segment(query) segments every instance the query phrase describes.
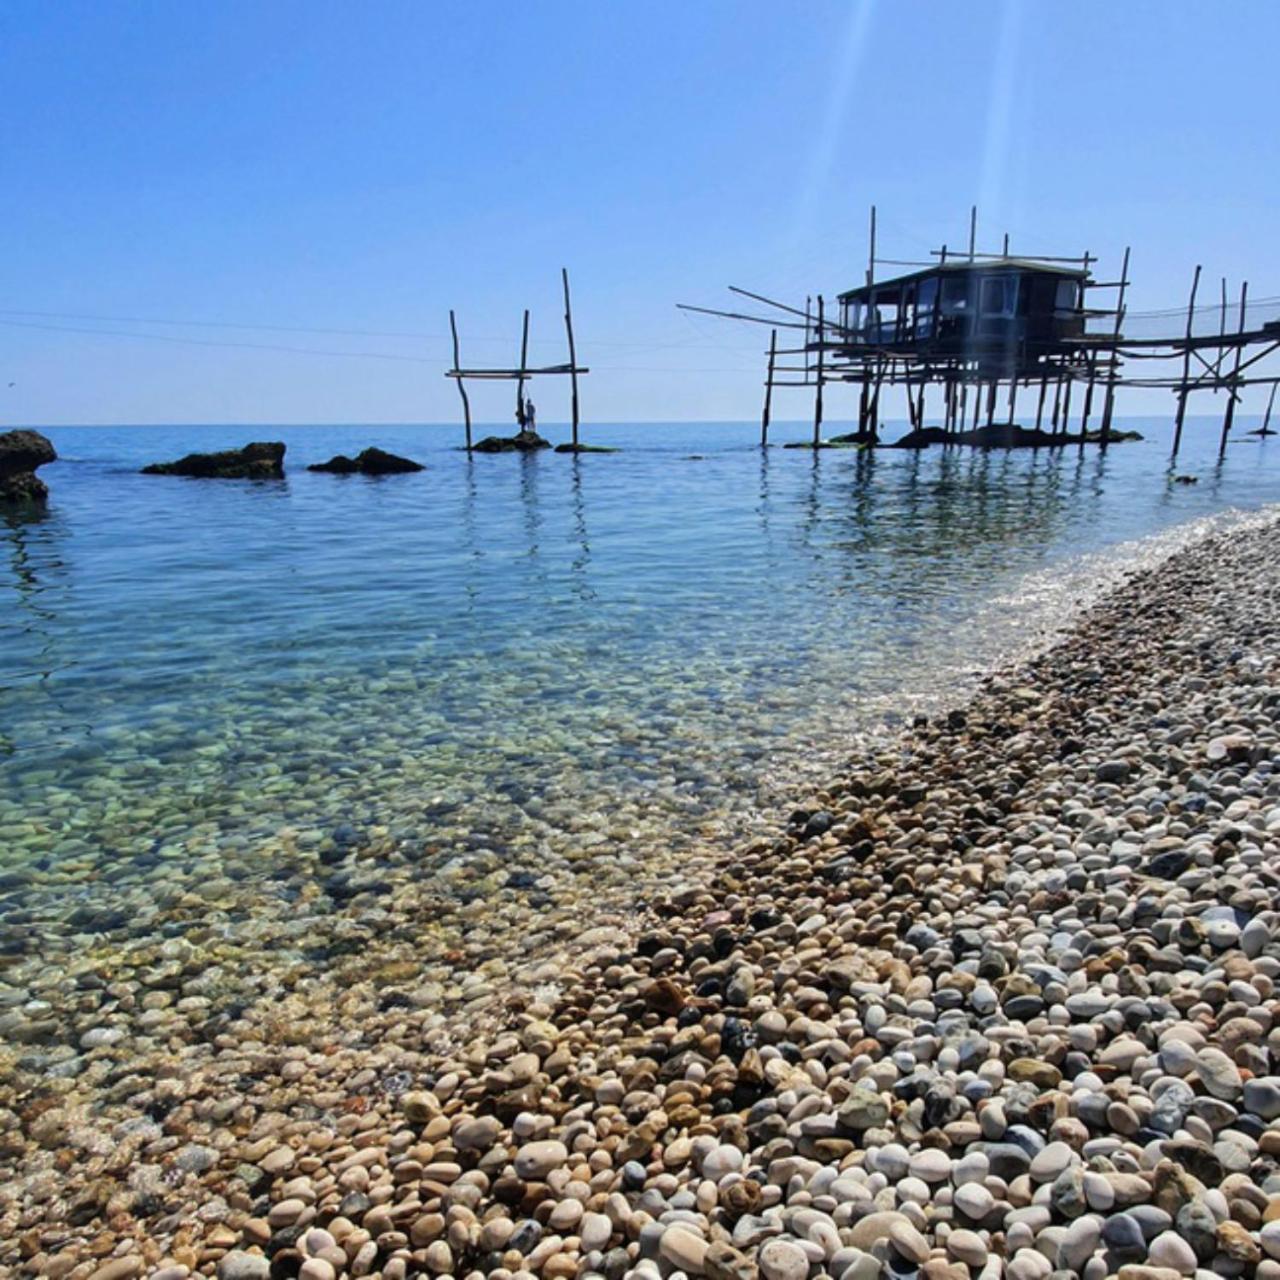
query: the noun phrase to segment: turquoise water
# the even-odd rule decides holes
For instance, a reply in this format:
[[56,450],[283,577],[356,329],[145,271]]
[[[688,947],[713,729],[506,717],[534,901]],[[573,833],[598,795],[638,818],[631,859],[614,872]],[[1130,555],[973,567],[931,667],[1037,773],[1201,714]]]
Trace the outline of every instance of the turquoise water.
[[[333,940],[367,907],[406,894],[457,940],[447,912],[516,894],[533,912],[576,895],[620,893],[692,848],[734,837],[847,753],[848,734],[930,700],[954,698],[982,665],[1031,643],[1136,552],[1128,545],[1225,510],[1254,510],[1276,497],[1280,444],[1241,437],[1218,465],[1214,427],[1192,423],[1177,472],[1198,475],[1197,485],[1174,484],[1162,426],[1145,422],[1152,439],[1099,452],[761,452],[753,424],[592,428],[587,438],[624,447],[611,456],[473,456],[458,452],[456,427],[50,428],[61,460],[43,471],[53,495],[45,515],[0,519],[0,938],[14,990],[26,992],[33,938],[42,956],[159,937],[238,939],[266,949],[298,929]],[[137,475],[142,464],[255,439],[286,440],[288,478],[279,482],[212,482]],[[423,474],[375,479],[307,474],[304,464],[375,443],[428,464]],[[798,425],[774,429],[777,440],[807,436]]]

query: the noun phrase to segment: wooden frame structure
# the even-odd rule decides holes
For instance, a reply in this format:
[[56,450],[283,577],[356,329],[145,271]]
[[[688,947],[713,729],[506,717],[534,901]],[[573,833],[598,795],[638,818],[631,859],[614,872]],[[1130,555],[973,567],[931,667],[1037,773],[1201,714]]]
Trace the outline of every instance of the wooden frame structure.
[[455,380],[462,400],[465,431],[465,448],[469,454],[473,449],[471,407],[465,381],[516,381],[516,410],[523,427],[523,409],[526,381],[536,376],[569,375],[571,382],[572,450],[579,449],[580,408],[578,378],[590,372],[588,368],[577,364],[569,282],[567,269],[562,268],[564,312],[569,358],[568,363],[541,367],[529,367],[528,359],[530,312],[524,309],[519,367],[512,368],[464,368],[461,363],[459,338],[455,312],[451,309],[449,313],[453,352],[453,366],[444,375]]
[[[1007,234],[999,253],[976,249],[977,209],[971,211],[968,252],[949,253],[946,244],[921,263],[876,257],[876,210],[872,208],[866,283],[839,294],[837,317],[829,318],[823,294],[799,308],[732,285],[731,291],[771,309],[764,315],[679,304],[687,310],[766,325],[770,330],[760,444],[767,445],[775,387],[808,387],[814,391],[812,447],[823,447],[824,384],[849,383],[859,387],[857,431],[843,440],[879,444],[880,400],[884,387],[903,387],[915,443],[1039,444],[1096,443],[1105,450],[1111,438],[1116,392],[1121,386],[1169,388],[1177,398],[1173,454],[1178,455],[1189,394],[1202,389],[1228,393],[1219,452],[1226,448],[1242,387],[1280,383],[1280,377],[1248,373],[1280,347],[1280,307],[1273,298],[1274,319],[1250,321],[1247,283],[1242,285],[1234,326],[1229,321],[1225,280],[1219,308],[1196,308],[1200,270],[1197,266],[1183,332],[1146,338],[1126,333],[1130,251],[1126,248],[1118,278],[1098,281],[1092,274],[1097,258],[1088,252],[1074,258],[1011,254]],[[1127,360],[1180,364],[1180,370],[1143,378],[1126,372]],[[1036,396],[1034,428],[1016,423],[1018,390],[1032,389]],[[926,428],[926,390],[941,392],[940,426]],[[877,281],[877,266],[912,267],[908,273]],[[1115,291],[1112,305],[1092,305],[1092,291]],[[1090,424],[1099,390],[1102,394],[1101,423],[1091,434]],[[1077,431],[1071,431],[1073,389],[1079,386]],[[778,331],[790,331],[798,342],[779,348]],[[1216,332],[1197,332],[1210,310]]]

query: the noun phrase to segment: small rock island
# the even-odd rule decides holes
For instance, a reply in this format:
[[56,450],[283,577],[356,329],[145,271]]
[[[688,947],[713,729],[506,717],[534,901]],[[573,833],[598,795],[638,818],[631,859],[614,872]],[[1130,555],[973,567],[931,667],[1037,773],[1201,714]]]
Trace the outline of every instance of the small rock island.
[[207,453],[192,453],[174,462],[152,464],[142,469],[142,474],[155,475],[170,475],[197,478],[252,479],[278,479],[284,476],[283,462],[286,446],[281,442],[255,442],[238,449]]
[[307,467],[308,471],[346,475],[359,474],[377,476],[418,472],[425,469],[423,465],[412,460],[398,456],[375,447],[369,447],[360,452],[355,458],[340,454],[336,455],[327,462],[312,464]]
[[51,442],[37,431],[19,429],[0,433],[0,502],[44,505],[48,496],[47,486],[35,473],[38,468],[57,459],[57,454]]

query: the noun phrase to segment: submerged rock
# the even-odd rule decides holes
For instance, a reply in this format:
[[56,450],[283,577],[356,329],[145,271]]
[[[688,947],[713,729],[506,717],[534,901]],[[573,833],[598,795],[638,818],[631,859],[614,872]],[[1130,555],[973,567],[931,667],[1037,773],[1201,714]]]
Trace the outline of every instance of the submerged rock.
[[374,447],[369,447],[360,452],[355,458],[340,454],[323,463],[312,464],[307,467],[307,471],[343,474],[385,475],[417,472],[425,469],[422,464]]
[[38,467],[56,460],[57,454],[51,442],[41,434],[31,430],[21,429],[0,433],[0,501],[19,503],[43,503],[47,498],[47,486],[35,474]]
[[174,462],[152,464],[142,469],[142,474],[211,478],[255,479],[282,478],[284,474],[283,463],[286,446],[280,442],[255,442],[238,449],[209,453],[192,453]]

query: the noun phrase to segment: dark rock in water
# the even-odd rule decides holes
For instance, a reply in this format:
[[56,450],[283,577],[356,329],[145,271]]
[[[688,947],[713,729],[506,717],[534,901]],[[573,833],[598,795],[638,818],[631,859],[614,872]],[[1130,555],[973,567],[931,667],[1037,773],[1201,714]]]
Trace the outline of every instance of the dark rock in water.
[[512,437],[487,437],[473,446],[473,452],[490,453],[531,452],[551,447],[550,442],[532,432],[522,432]]
[[[1081,435],[1065,433],[1056,435],[1038,428],[1029,428],[1010,423],[978,427],[973,430],[949,433],[941,427],[927,427],[911,431],[887,447],[902,449],[917,449],[939,444],[969,445],[984,448],[1027,448],[1056,447],[1081,443]],[[1107,435],[1108,444],[1143,439],[1139,433],[1112,430]],[[1088,432],[1083,439],[1087,442],[1101,442],[1101,432]]]
[[874,444],[878,442],[878,435],[876,431],[869,430],[867,431],[854,431],[830,437],[828,442],[832,444]]
[[0,433],[0,501],[28,504],[42,504],[47,498],[47,487],[35,474],[36,468],[56,460],[57,454],[51,442],[38,432],[23,429]]
[[143,474],[180,476],[202,478],[267,479],[284,477],[283,460],[286,448],[285,443],[275,442],[267,443],[255,442],[238,449],[211,453],[192,453],[175,462],[153,464],[142,469]]
[[1193,485],[1198,483],[1198,477],[1190,475],[1179,475],[1174,477],[1174,482],[1183,485]]
[[344,455],[336,455],[327,462],[308,465],[307,471],[340,474],[385,475],[417,472],[425,469],[421,464],[374,447],[365,449],[353,459]]
[[619,452],[618,448],[584,444],[563,443],[554,447],[554,452],[562,454],[578,454],[582,453],[601,454],[609,454]]

